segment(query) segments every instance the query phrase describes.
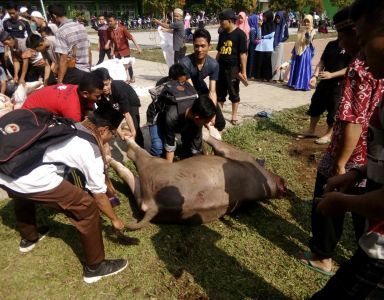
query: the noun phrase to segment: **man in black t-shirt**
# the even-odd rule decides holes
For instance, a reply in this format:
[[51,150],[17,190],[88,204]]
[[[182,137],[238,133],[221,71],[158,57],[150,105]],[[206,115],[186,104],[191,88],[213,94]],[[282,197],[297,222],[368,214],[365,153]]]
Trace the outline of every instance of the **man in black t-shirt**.
[[247,78],[246,73],[247,47],[247,39],[245,33],[234,24],[237,17],[231,9],[225,9],[219,14],[220,26],[222,30],[219,35],[219,39],[217,47],[218,54],[216,58],[219,63],[219,76],[217,92],[217,100],[222,108],[226,99],[226,97],[229,93],[229,99],[232,103],[232,115],[231,122],[234,126],[238,123],[237,112],[240,100],[239,91],[239,72],[243,78]]
[[[333,126],[335,119],[335,115],[338,108],[342,93],[342,83],[347,67],[351,60],[351,56],[344,51],[339,45],[339,41],[335,40],[328,43],[325,49],[310,81],[310,86],[316,88],[316,90],[312,97],[310,106],[307,114],[311,116],[309,128],[305,133],[297,135],[299,138],[314,137],[316,126],[322,114],[327,110],[327,123],[328,127],[325,135],[315,140],[315,143],[320,144],[327,144],[330,142],[333,130]],[[321,81],[315,86],[319,78]]]
[[6,5],[6,9],[10,17],[10,18],[3,21],[3,25],[4,31],[7,31],[12,37],[16,38],[23,39],[30,35],[32,33],[31,30],[29,23],[19,17],[19,15],[16,4],[11,2]]
[[98,68],[93,72],[103,80],[104,84],[103,93],[99,102],[98,105],[102,105],[106,102],[110,102],[115,109],[121,112],[124,116],[127,124],[132,135],[135,139],[136,143],[142,147],[144,146],[144,141],[142,133],[140,127],[140,120],[139,107],[141,106],[139,97],[131,86],[125,82],[121,80],[112,80],[107,69],[103,68]]
[[[197,29],[193,35],[193,39],[194,53],[184,57],[180,60],[180,64],[183,65],[187,72],[188,81],[194,86],[199,95],[208,94],[217,107],[216,111],[215,126],[221,132],[225,127],[225,120],[220,107],[217,103],[216,86],[219,76],[219,65],[217,61],[208,55],[208,53],[210,46],[211,37],[209,32],[204,29]],[[204,79],[209,76],[209,89]]]

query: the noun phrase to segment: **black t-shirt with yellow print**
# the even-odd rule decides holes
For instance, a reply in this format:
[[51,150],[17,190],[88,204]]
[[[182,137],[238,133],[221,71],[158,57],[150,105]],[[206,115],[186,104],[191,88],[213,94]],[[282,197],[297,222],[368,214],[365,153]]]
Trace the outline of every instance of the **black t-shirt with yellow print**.
[[220,54],[219,61],[220,67],[228,68],[232,66],[240,66],[240,53],[247,53],[247,39],[245,33],[241,29],[237,28],[229,33],[224,31],[219,34],[219,39],[217,47],[217,50]]

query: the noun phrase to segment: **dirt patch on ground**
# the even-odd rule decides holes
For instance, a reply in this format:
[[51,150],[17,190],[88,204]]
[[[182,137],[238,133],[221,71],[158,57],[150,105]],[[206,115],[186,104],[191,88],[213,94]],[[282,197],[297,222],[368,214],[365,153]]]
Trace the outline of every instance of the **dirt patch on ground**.
[[[317,139],[315,138],[306,138],[302,139],[295,139],[289,147],[288,150],[289,155],[294,159],[300,162],[302,166],[302,175],[300,179],[307,181],[310,179],[315,179],[316,175],[316,171],[320,161],[322,157],[328,146],[329,145],[319,145],[313,142]],[[326,130],[326,125],[319,125],[315,133],[319,136]]]

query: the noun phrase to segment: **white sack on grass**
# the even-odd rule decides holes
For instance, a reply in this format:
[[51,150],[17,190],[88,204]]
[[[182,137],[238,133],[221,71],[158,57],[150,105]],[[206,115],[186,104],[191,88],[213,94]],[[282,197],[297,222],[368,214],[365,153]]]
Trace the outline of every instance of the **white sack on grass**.
[[135,61],[135,57],[125,57],[127,58],[117,59],[117,58],[104,61],[103,63],[96,65],[90,69],[92,70],[92,71],[102,67],[107,69],[111,78],[114,80],[122,80],[126,81],[127,79],[127,74],[124,65],[131,64],[129,65],[134,65]]

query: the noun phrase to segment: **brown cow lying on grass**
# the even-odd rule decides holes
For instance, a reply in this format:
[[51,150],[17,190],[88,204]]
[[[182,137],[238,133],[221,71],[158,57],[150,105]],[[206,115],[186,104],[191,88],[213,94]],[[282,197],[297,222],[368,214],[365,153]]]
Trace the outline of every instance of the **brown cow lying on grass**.
[[133,193],[139,207],[145,214],[142,220],[137,223],[127,225],[127,229],[134,230],[142,228],[152,220],[163,223],[181,223],[200,224],[210,222],[230,213],[243,203],[270,198],[279,198],[285,193],[285,186],[283,180],[277,175],[268,171],[258,164],[252,156],[212,137],[209,133],[204,133],[204,140],[213,148],[215,155],[202,155],[196,156],[172,163],[162,158],[153,157],[146,151],[138,146],[133,139],[127,138],[128,147],[127,156],[134,161],[140,177],[135,177],[130,170],[120,163],[111,159],[110,164],[121,178],[127,183]]

